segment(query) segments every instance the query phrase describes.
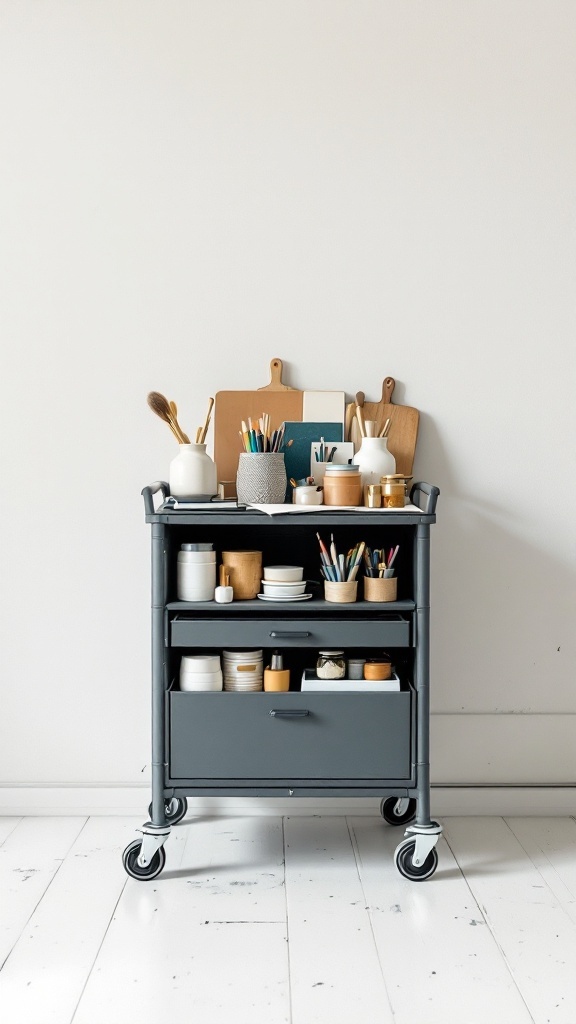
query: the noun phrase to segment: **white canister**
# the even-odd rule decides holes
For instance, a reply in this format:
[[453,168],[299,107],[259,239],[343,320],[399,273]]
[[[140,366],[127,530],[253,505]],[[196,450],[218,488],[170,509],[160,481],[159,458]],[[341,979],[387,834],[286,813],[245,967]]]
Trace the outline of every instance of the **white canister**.
[[382,476],[396,473],[396,462],[394,457],[388,449],[387,438],[365,437],[354,459],[355,463],[360,469],[363,487],[372,484],[379,484]]
[[301,485],[294,488],[293,499],[294,503],[300,505],[321,505],[323,501],[323,491],[321,487],[314,485]]
[[180,677],[180,690],[184,692],[203,691],[221,691],[223,688],[223,676],[221,671],[216,672],[205,673],[193,672],[181,672]]
[[213,601],[216,585],[216,554],[213,550],[200,552],[192,550],[192,544],[183,544],[178,554],[177,567],[177,600],[196,602]]
[[180,444],[179,449],[179,454],[171,461],[169,471],[169,483],[171,495],[178,498],[196,501],[207,501],[217,493],[217,474],[216,465],[207,454],[205,444]]

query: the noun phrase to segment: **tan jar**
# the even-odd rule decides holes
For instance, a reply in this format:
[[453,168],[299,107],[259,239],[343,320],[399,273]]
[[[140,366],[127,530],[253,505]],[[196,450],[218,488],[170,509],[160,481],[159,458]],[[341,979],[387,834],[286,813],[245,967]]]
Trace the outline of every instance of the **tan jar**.
[[363,502],[362,477],[358,466],[348,465],[335,465],[327,464],[324,479],[324,504],[328,506],[361,506]]
[[405,476],[401,474],[394,474],[381,477],[382,508],[404,508],[407,488],[407,482],[412,479],[412,476]]

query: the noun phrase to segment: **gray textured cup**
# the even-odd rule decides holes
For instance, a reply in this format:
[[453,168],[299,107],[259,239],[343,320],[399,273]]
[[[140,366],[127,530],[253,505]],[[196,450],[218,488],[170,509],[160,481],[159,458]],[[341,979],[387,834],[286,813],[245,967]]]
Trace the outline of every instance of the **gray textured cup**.
[[237,477],[237,491],[238,501],[245,504],[273,504],[284,503],[287,483],[286,473],[283,453],[243,453],[239,457]]

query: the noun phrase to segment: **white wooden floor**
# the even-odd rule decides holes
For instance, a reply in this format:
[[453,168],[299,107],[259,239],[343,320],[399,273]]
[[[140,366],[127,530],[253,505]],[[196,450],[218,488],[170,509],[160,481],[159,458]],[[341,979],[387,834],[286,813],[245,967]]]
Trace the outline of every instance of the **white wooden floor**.
[[0,1020],[5,1024],[285,1024],[576,1024],[576,821],[570,818],[445,818],[437,873],[425,883],[407,882],[393,866],[393,852],[404,832],[371,817],[294,817],[193,817],[171,830],[164,873],[151,883],[126,878],[120,854],[143,821],[118,818],[0,818]]

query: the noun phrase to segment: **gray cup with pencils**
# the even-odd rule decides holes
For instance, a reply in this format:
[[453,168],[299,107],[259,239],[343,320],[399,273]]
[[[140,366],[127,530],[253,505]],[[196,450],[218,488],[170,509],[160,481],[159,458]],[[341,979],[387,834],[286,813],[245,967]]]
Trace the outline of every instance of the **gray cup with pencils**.
[[239,433],[244,450],[240,453],[237,474],[237,494],[239,502],[246,504],[282,504],[285,500],[287,481],[284,454],[284,424],[277,430],[272,431],[269,415],[264,413],[258,420],[249,419],[242,422]]
[[239,457],[237,477],[237,494],[239,502],[246,504],[280,504],[284,502],[287,482],[284,458],[284,453],[250,453],[242,452]]

